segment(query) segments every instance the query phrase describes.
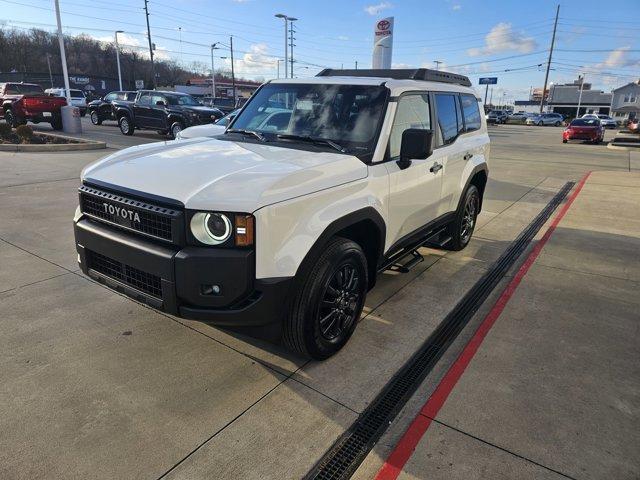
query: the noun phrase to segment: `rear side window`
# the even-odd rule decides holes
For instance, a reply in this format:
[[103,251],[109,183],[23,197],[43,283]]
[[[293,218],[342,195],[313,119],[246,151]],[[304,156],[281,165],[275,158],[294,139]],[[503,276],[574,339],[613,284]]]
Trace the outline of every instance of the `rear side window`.
[[389,152],[390,158],[397,158],[400,154],[402,135],[405,130],[413,128],[429,130],[431,127],[428,94],[411,94],[401,96],[399,100],[389,140]]
[[480,129],[481,125],[481,118],[477,99],[473,95],[463,94],[460,97],[465,124],[465,131],[468,132]]
[[457,95],[449,94],[436,94],[435,97],[438,119],[438,123],[442,137],[443,145],[446,145],[454,142],[459,132],[457,113]]
[[138,104],[143,105],[150,105],[151,103],[151,95],[148,93],[145,93],[141,94],[139,99],[138,100]]

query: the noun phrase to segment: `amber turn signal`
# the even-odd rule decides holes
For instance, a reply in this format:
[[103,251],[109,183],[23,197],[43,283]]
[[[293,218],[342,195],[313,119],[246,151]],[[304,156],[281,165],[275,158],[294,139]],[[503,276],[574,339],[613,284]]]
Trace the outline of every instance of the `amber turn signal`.
[[251,215],[235,215],[235,246],[251,246],[254,242],[254,217]]

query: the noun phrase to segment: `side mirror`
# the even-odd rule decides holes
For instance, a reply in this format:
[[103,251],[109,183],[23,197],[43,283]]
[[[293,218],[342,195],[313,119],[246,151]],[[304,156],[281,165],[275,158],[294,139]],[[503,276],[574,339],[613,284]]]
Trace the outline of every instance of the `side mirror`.
[[165,102],[161,100],[160,100],[156,102],[156,106],[166,106]]
[[411,128],[404,131],[402,135],[400,153],[400,159],[396,162],[402,170],[410,166],[413,159],[426,159],[431,155],[432,151],[431,150],[433,133],[431,130],[421,129],[415,129]]

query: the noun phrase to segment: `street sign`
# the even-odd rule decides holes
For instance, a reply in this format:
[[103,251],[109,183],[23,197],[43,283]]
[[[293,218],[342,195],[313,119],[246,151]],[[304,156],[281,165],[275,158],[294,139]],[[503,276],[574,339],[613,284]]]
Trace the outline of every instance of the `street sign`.
[[136,81],[135,79],[135,85],[136,89],[143,89],[144,87],[144,80],[137,79]]
[[482,77],[484,78],[479,78],[479,83],[480,85],[484,84],[486,85],[493,84],[497,84],[497,77]]

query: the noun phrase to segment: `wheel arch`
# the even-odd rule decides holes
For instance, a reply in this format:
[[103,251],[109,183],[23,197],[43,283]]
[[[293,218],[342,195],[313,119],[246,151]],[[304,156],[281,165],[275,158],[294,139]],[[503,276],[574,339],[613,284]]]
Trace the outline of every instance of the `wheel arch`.
[[482,208],[484,195],[488,178],[488,167],[486,163],[482,163],[477,165],[473,168],[468,176],[465,184],[461,191],[460,199],[459,200],[456,211],[458,211],[464,199],[464,194],[470,185],[474,185],[478,188],[480,195],[480,202],[479,207],[481,212]]
[[376,282],[377,267],[383,255],[386,233],[386,225],[380,213],[372,207],[366,207],[345,215],[333,221],[327,226],[308,251],[297,270],[295,278],[301,280],[320,255],[331,238],[338,237],[346,238],[355,242],[363,249],[367,260],[369,283],[368,288],[372,289]]

